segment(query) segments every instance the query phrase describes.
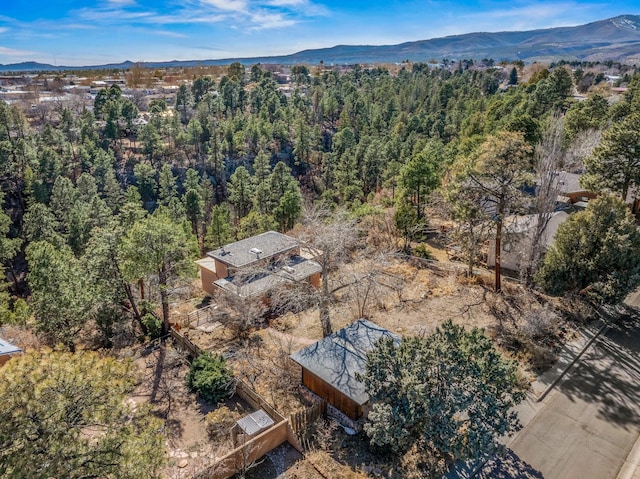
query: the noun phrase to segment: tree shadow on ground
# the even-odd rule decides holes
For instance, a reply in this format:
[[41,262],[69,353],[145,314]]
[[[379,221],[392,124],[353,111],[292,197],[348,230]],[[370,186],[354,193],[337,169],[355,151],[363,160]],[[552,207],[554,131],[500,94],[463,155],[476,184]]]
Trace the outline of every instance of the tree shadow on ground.
[[578,399],[600,404],[599,415],[605,420],[616,424],[627,429],[636,429],[640,424],[640,414],[628,405],[640,404],[640,316],[637,310],[626,308],[622,316],[613,324],[608,332],[602,334],[585,354],[569,378],[559,385],[559,389],[572,400]]
[[495,456],[488,460],[476,475],[466,475],[460,474],[456,476],[447,476],[448,479],[453,479],[455,478],[464,479],[472,477],[478,479],[543,479],[543,474],[519,458],[517,454],[508,448],[502,456]]

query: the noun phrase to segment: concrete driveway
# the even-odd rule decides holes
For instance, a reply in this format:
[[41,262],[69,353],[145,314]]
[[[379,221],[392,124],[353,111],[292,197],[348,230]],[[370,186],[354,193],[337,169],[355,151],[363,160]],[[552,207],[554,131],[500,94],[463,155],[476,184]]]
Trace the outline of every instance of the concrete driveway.
[[545,400],[542,408],[509,446],[520,459],[529,464],[546,479],[615,479],[638,437],[640,425],[640,322],[637,316],[623,319],[618,327],[614,327],[605,335],[598,338],[570,373]]

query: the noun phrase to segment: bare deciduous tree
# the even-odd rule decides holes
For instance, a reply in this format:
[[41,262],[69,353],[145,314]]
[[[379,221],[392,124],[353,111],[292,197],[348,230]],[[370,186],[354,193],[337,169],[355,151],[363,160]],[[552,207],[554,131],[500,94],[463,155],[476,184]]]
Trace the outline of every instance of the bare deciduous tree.
[[[321,267],[321,278],[322,282],[320,290],[305,282],[291,283],[290,287],[276,289],[272,295],[273,306],[277,309],[286,310],[299,310],[317,306],[319,310],[320,321],[324,337],[332,333],[332,329],[330,317],[330,306],[334,300],[333,296],[335,291],[344,287],[343,283],[332,278],[332,273],[339,269],[350,256],[357,243],[358,238],[355,220],[348,218],[345,213],[330,214],[328,211],[311,208],[305,211],[302,222],[303,227],[297,236],[304,254],[309,254]],[[331,283],[335,281],[339,284],[334,287]]]
[[326,212],[316,210],[307,212],[303,221],[305,229],[299,237],[303,247],[310,251],[322,268],[321,273],[322,284],[319,305],[320,320],[324,338],[332,333],[329,308],[332,301],[332,292],[329,283],[329,273],[333,270],[339,268],[348,258],[357,241],[357,235],[355,221],[348,218],[344,212],[329,217]]
[[533,204],[533,211],[534,217],[532,234],[527,239],[522,267],[522,273],[527,284],[531,284],[538,264],[544,253],[545,237],[549,223],[555,212],[557,199],[560,191],[559,173],[564,163],[564,120],[558,115],[554,115],[549,119],[541,140],[535,148],[534,157],[536,168],[536,175],[539,182]]
[[600,144],[602,134],[602,130],[598,130],[590,129],[579,133],[574,140],[567,148],[564,161],[564,168],[568,171],[583,171],[585,158],[591,155],[595,147]]
[[264,318],[267,308],[261,297],[246,298],[232,293],[225,292],[220,295],[219,300],[229,308],[230,312],[229,316],[225,319],[225,324],[232,332],[235,338],[242,339],[247,339],[251,330],[257,326]]
[[369,256],[354,269],[347,277],[350,281],[346,289],[345,298],[350,301],[354,312],[354,319],[369,318],[371,308],[375,306],[380,307],[383,305],[382,301],[385,295],[394,292],[400,295],[405,284],[403,279],[383,270],[387,262],[387,258],[383,253],[375,256]]

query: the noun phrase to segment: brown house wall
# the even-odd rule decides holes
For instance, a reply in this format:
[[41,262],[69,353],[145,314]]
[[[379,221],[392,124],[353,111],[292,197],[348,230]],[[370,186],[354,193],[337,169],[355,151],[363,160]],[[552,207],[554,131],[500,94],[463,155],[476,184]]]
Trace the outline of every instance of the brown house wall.
[[363,412],[362,407],[332,386],[314,374],[303,368],[302,371],[302,379],[303,385],[316,394],[344,413],[350,418],[355,420],[359,418]]
[[14,354],[6,354],[0,355],[0,367],[2,366],[14,356],[20,353],[16,353]]
[[204,267],[200,267],[202,289],[208,293],[212,295],[216,293],[217,287],[212,283],[218,279],[216,273]]
[[572,204],[582,200],[580,199],[582,198],[586,198],[593,199],[597,197],[598,196],[594,193],[587,191],[580,191],[576,192],[572,192],[564,194],[564,196],[569,197]]
[[216,280],[219,279],[225,278],[230,275],[229,274],[227,264],[223,263],[217,259],[215,259],[216,277],[217,275]]

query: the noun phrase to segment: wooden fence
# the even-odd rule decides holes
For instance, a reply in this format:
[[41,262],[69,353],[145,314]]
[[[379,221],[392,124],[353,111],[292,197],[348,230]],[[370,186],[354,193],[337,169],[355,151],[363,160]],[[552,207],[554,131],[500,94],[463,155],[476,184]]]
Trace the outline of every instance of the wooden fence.
[[279,413],[263,398],[246,383],[240,379],[236,384],[236,388],[235,390],[236,394],[256,409],[263,409],[276,422],[280,422],[286,418]]
[[299,438],[307,430],[309,426],[319,418],[326,415],[327,409],[327,401],[324,400],[309,407],[290,416],[289,421],[293,430]]
[[190,312],[186,314],[185,326],[191,326],[195,323],[194,327],[199,326],[201,322],[205,322],[210,320],[217,311],[217,304],[214,303],[199,309]]
[[[193,479],[227,479],[238,473],[241,473],[249,469],[262,457],[286,441],[290,443],[294,448],[303,454],[303,447],[298,436],[316,419],[326,412],[326,401],[317,404],[293,416],[291,420],[298,428],[294,431],[291,422],[279,413],[263,398],[246,383],[241,380],[236,383],[235,393],[249,404],[252,408],[264,410],[275,422],[273,426],[255,437],[247,440],[211,465],[204,471],[196,475]],[[170,330],[170,335],[174,340],[179,348],[183,349],[193,359],[204,351],[195,344],[186,336],[182,334],[172,326]]]
[[194,479],[227,479],[238,473],[245,471],[253,466],[257,460],[286,441],[299,451],[303,452],[302,447],[288,420],[281,415],[256,392],[241,380],[236,385],[236,394],[256,409],[262,409],[273,419],[276,424],[267,430],[255,437],[247,440],[211,465],[206,471],[197,475]]
[[172,338],[176,343],[178,348],[186,352],[188,356],[192,359],[197,358],[203,351],[202,349],[190,340],[187,336],[180,333],[172,326],[169,331]]

